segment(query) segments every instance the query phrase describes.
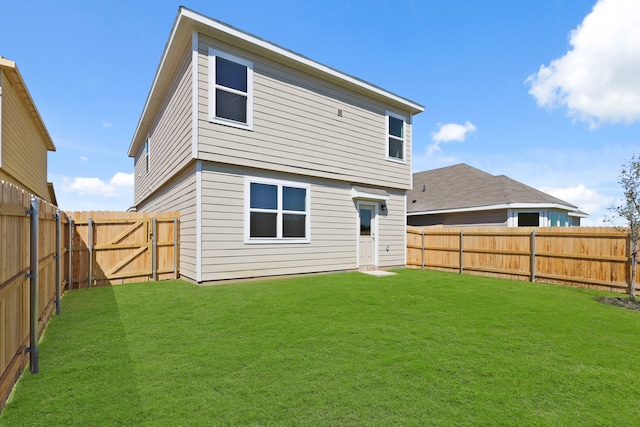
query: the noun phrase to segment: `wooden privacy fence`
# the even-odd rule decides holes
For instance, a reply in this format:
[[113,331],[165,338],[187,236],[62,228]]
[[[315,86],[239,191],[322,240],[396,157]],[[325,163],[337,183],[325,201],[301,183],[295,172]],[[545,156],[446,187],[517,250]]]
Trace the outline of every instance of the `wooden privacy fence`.
[[66,289],[151,280],[159,280],[179,277],[179,215],[175,213],[85,212],[66,213],[58,211],[55,206],[33,197],[24,190],[0,180],[0,411],[28,361],[32,372],[37,373],[37,342],[54,310],[60,312],[60,295]]
[[59,311],[59,299],[63,278],[67,273],[63,266],[63,262],[68,255],[65,249],[67,245],[61,225],[66,219],[66,215],[58,211],[55,206],[32,197],[26,191],[0,180],[0,411],[4,406],[7,398],[29,359],[31,359],[31,372],[37,372],[37,341],[57,305]]
[[407,227],[407,266],[411,268],[422,268],[556,284],[611,291],[623,293],[628,291],[631,273],[631,243],[626,233],[610,227],[524,228],[479,228]]
[[71,289],[104,285],[177,278],[179,261],[179,214],[175,212],[163,213],[127,212],[70,212],[68,225],[72,238],[70,264],[69,268]]

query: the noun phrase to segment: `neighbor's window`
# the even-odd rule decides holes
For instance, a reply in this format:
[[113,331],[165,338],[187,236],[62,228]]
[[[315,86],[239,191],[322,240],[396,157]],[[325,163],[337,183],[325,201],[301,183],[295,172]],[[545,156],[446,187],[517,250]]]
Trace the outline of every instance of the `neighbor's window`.
[[150,164],[149,145],[149,138],[147,138],[145,142],[145,174],[148,174],[150,170]]
[[389,159],[403,161],[405,160],[405,118],[399,115],[389,112],[386,113],[387,121],[387,158]]
[[245,183],[246,198],[248,202],[245,218],[245,230],[246,240],[250,242],[285,242],[289,241],[302,242],[308,242],[310,229],[309,218],[309,195],[310,189],[309,185],[269,180],[252,179],[248,178]]
[[210,82],[210,120],[245,128],[252,128],[253,114],[253,66],[251,62],[210,48],[209,52]]
[[518,227],[539,227],[539,212],[518,212]]
[[555,212],[551,211],[549,215],[550,219],[550,226],[553,227],[559,227],[570,226],[570,224],[568,218],[568,214],[565,212]]

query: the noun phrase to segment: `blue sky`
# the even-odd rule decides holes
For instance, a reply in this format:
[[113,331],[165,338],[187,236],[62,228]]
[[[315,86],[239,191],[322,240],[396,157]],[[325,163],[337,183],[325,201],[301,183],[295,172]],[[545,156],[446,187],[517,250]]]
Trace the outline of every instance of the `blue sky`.
[[617,179],[621,164],[640,148],[640,3],[636,0],[488,0],[250,1],[246,0],[224,1],[26,1],[4,3],[0,39],[0,55],[16,62],[58,150],[49,154],[49,180],[54,182],[60,207],[65,210],[124,210],[132,204],[133,159],[126,157],[127,150],[180,4],[425,105],[425,112],[415,117],[413,140],[414,172],[463,162],[493,174],[502,174],[565,199],[591,215],[583,224],[601,225],[607,207],[621,198]]

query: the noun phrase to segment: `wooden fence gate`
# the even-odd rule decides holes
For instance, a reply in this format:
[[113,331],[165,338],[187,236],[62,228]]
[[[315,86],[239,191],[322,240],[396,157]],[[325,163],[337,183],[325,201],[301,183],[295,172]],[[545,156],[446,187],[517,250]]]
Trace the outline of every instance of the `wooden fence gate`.
[[71,289],[134,282],[178,278],[179,234],[179,213],[84,212],[69,213],[69,231],[72,243],[70,250],[69,265]]

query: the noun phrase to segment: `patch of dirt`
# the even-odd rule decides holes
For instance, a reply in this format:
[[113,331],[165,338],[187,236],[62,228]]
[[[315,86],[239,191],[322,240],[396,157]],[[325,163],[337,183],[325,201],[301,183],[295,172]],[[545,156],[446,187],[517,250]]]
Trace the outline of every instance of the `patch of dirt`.
[[606,304],[620,307],[636,311],[640,311],[640,299],[631,299],[628,297],[598,297],[597,300],[602,303]]

